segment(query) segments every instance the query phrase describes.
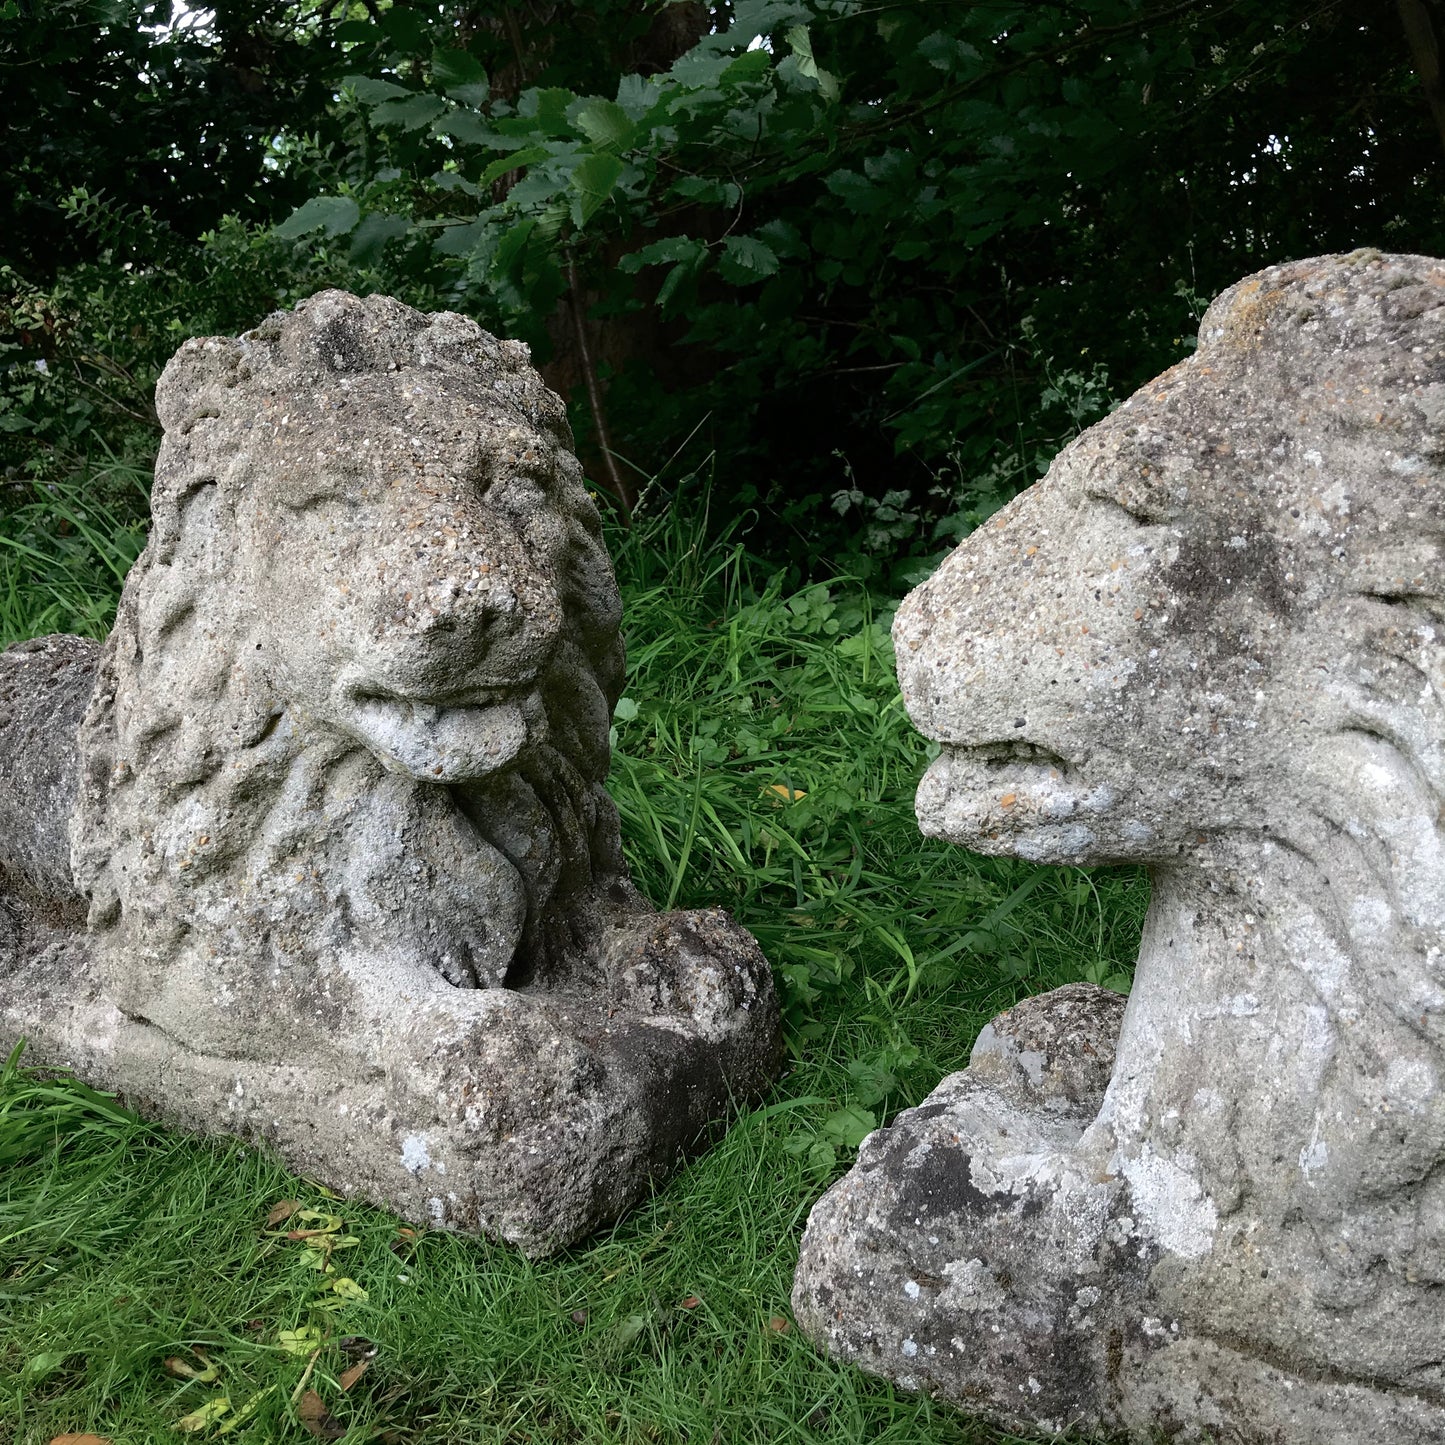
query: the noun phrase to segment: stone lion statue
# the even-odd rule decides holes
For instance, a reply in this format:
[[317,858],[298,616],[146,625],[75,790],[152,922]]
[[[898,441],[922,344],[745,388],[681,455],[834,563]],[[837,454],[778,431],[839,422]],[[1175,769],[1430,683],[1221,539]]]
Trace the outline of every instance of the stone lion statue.
[[1086,986],[1027,1001],[983,1031],[970,1067],[864,1144],[856,1168],[816,1206],[803,1247],[794,1303],[813,1338],[860,1364],[1018,1427],[1125,1431],[1134,1439],[1424,1443],[1445,1435],[1445,675],[1445,261],[1365,252],[1275,267],[1229,288],[1204,316],[1197,350],[1067,447],[1044,478],[964,543],[899,610],[894,636],[904,697],[916,725],[942,748],[918,789],[921,828],[976,850],[1059,864],[1148,863],[1154,889],[1128,1008]]
[[[391,299],[325,292],[241,337],[187,341],[156,388],[165,436],[156,465],[151,539],[127,580],[115,627],[105,646],[51,638],[0,654],[0,867],[15,921],[9,986],[0,960],[0,1014],[44,1062],[64,1062],[173,1119],[263,1134],[295,1163],[411,1214],[501,1234],[533,1249],[561,1245],[618,1212],[730,1103],[770,1080],[779,1056],[769,970],[750,937],[719,914],[654,915],[628,882],[608,793],[609,725],[623,676],[620,599],[560,401],[540,381],[522,344],[497,340],[457,314],[423,315]],[[34,1003],[42,987],[58,1019]]]

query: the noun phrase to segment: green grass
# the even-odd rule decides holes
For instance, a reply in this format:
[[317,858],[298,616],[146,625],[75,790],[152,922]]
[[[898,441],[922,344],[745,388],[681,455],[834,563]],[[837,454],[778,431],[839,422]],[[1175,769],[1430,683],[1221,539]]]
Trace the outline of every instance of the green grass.
[[[740,1118],[721,1143],[607,1235],[556,1259],[530,1263],[507,1248],[432,1232],[410,1238],[383,1212],[335,1203],[252,1147],[184,1138],[135,1121],[98,1095],[10,1067],[0,1079],[0,1445],[92,1430],[122,1445],[175,1438],[175,1422],[224,1395],[231,1407],[201,1439],[255,1406],[228,1438],[253,1443],[312,1439],[299,1414],[313,1388],[346,1439],[510,1445],[532,1442],[890,1442],[894,1445],[962,1445],[1010,1438],[818,1356],[790,1325],[787,1303],[798,1238],[812,1201],[847,1165],[862,1131],[921,1097],[965,1058],[980,1024],[1022,995],[1082,977],[1121,985],[1135,952],[1147,887],[1133,872],[1086,873],[977,858],[918,835],[911,796],[928,751],[902,714],[886,639],[891,604],[843,581],[789,595],[737,546],[706,545],[677,511],[613,541],[627,601],[630,682],[618,715],[613,780],[635,879],[659,906],[727,905],[757,934],[778,973],[792,1046],[791,1070],[762,1107]],[[137,534],[50,493],[0,518],[0,642],[58,626],[100,632]],[[368,1297],[343,1301],[307,1261],[304,1246],[264,1229],[268,1209],[287,1197],[343,1218],[349,1244],[334,1257]],[[349,1336],[376,1346],[365,1374],[346,1392],[338,1380],[361,1348]],[[281,1331],[320,1330],[320,1352],[282,1349]],[[172,1358],[221,1371],[214,1381],[186,1380],[163,1363]]]

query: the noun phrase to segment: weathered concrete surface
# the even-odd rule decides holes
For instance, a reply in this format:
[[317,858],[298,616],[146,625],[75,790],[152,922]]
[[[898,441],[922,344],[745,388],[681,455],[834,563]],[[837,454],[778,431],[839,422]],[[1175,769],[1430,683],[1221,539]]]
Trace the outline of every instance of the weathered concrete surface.
[[[718,912],[655,915],[628,883],[606,779],[610,715],[621,685],[620,600],[559,400],[542,385],[520,344],[498,341],[464,318],[328,291],[243,336],[186,342],[159,381],[156,404],[166,431],[156,469],[151,540],[127,581],[115,629],[102,649],[54,638],[0,656],[0,860],[12,942],[0,958],[0,1048],[27,1034],[33,1063],[63,1064],[172,1121],[269,1138],[293,1166],[421,1220],[497,1234],[535,1252],[561,1246],[616,1216],[733,1106],[775,1076],[781,1049],[771,974],[752,937]],[[82,895],[90,917],[83,936],[65,916]]]
[[1100,1062],[1091,1090],[1082,1042],[1064,1067],[1006,1017],[986,1031],[972,1065],[863,1145],[856,1168],[815,1207],[803,1244],[794,1304],[808,1333],[840,1356],[1013,1426],[1281,1445],[1445,1440],[1445,838],[1445,477],[1445,262],[1367,252],[1276,267],[1229,288],[1205,315],[1198,350],[1068,447],[1043,479],[969,540],[900,609],[894,633],[904,697],[917,726],[944,746],[917,796],[923,831],[984,851],[1058,863],[1146,862],[1155,888],[1111,1073],[1109,1009],[1071,1026]]

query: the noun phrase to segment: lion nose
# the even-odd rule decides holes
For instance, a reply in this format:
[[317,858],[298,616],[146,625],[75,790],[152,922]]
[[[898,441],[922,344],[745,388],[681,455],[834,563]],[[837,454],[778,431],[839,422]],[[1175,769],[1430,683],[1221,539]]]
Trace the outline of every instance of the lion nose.
[[526,666],[530,671],[555,638],[560,624],[560,609],[554,587],[537,574],[473,568],[470,573],[449,573],[428,586],[421,607],[415,610],[415,630],[426,638],[447,639],[489,664]]

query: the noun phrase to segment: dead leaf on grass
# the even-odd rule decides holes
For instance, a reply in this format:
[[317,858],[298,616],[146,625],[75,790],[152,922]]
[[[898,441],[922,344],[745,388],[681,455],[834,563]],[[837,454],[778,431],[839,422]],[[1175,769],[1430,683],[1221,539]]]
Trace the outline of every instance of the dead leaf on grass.
[[211,1383],[220,1377],[220,1366],[211,1362],[203,1351],[196,1349],[191,1352],[201,1361],[200,1367],[195,1366],[178,1356],[166,1357],[163,1361],[163,1367],[171,1374],[200,1383]]
[[780,1334],[787,1334],[791,1328],[791,1324],[785,1317],[778,1315],[772,1315],[767,1322],[767,1327],[770,1331]]
[[682,1300],[679,1307],[685,1310],[691,1310],[697,1308],[701,1303],[700,1297],[694,1295],[690,1295]]
[[90,1433],[70,1433],[53,1437],[47,1445],[113,1445],[109,1437],[103,1437]]
[[302,1208],[302,1202],[294,1199],[286,1199],[277,1203],[269,1212],[266,1218],[266,1226],[271,1229],[290,1218]]
[[333,1417],[320,1397],[314,1390],[307,1390],[301,1397],[298,1407],[298,1416],[303,1427],[315,1438],[327,1440],[340,1439],[346,1432],[346,1427]]
[[371,1356],[360,1360],[342,1372],[338,1377],[338,1384],[343,1392],[348,1392],[364,1374],[371,1362]]

